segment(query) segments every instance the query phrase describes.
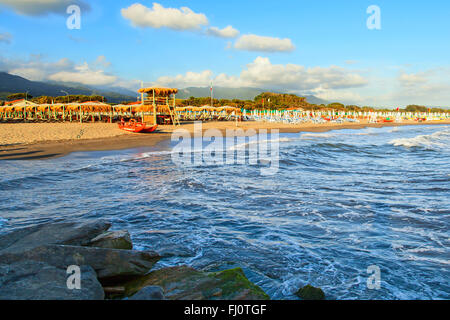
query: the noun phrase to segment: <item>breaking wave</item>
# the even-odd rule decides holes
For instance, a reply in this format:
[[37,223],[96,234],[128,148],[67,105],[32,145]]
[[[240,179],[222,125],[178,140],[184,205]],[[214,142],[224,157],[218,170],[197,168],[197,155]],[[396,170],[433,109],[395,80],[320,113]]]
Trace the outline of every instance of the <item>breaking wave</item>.
[[420,135],[410,138],[405,138],[393,139],[388,143],[395,146],[400,146],[408,148],[414,148],[414,147],[427,149],[431,150],[436,149],[450,149],[450,129],[440,131],[427,135]]

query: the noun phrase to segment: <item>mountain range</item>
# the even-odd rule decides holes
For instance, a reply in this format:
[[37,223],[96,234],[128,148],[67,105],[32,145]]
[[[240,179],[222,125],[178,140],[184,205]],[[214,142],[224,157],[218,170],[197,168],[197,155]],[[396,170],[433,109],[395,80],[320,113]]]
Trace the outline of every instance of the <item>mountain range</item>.
[[[16,75],[12,75],[5,72],[0,72],[0,100],[7,100],[7,96],[14,93],[27,93],[34,97],[43,96],[64,96],[66,93],[72,95],[100,95],[105,97],[108,102],[119,103],[126,101],[135,101],[139,95],[138,93],[128,89],[120,87],[102,86],[93,87],[74,83],[58,83],[50,82],[32,81]],[[253,100],[257,95],[270,90],[265,90],[257,88],[237,88],[213,87],[213,95],[215,99],[226,99]],[[209,97],[211,93],[209,87],[189,87],[184,89],[180,89],[177,98],[182,99],[186,99],[190,97]],[[313,96],[305,96],[308,102],[314,104],[328,104],[328,102]],[[271,92],[282,93],[282,92],[271,91]]]
[[119,102],[126,101],[135,100],[138,95],[130,91],[124,94],[123,89],[119,94],[118,90],[109,89],[105,90],[76,84],[59,84],[47,82],[31,81],[19,76],[9,74],[4,72],[0,72],[0,100],[6,100],[7,96],[13,93],[27,93],[34,97],[43,96],[62,96],[66,95],[66,92],[71,95],[100,95],[105,97],[108,102],[121,103]]

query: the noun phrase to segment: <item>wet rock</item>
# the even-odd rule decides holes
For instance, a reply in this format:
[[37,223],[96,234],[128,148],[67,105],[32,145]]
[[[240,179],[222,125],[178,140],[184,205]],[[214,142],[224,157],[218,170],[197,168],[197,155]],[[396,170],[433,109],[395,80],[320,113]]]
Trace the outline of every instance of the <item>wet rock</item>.
[[263,292],[262,289],[250,282],[245,276],[241,268],[232,269],[219,272],[210,273],[202,272],[186,266],[178,266],[180,267],[165,268],[151,272],[147,275],[124,284],[126,291],[126,295],[130,296],[147,286],[159,286],[163,288],[166,298],[172,300],[262,300],[269,299],[268,295]]
[[158,248],[158,252],[161,256],[165,258],[168,257],[187,257],[194,256],[195,252],[186,247],[174,244],[175,245],[166,245],[159,247]]
[[72,222],[62,222],[43,224],[17,230],[0,237],[0,253],[10,252],[9,253],[26,251],[40,246],[56,244],[67,245],[75,245],[80,246],[87,245],[94,238],[108,230],[112,224],[103,220],[83,223],[74,221]]
[[105,279],[137,276],[141,276],[146,274],[161,257],[156,253],[151,251],[140,252],[142,251],[125,250],[77,246],[55,245],[48,245],[35,248],[27,251],[16,253],[4,253],[0,252],[0,264],[11,264],[22,261],[35,261],[44,262],[52,266],[62,268],[66,268],[71,265],[89,265],[96,271],[99,279]]
[[104,294],[103,289],[97,278],[95,271],[90,266],[81,266],[81,286],[79,290],[75,289],[71,291],[67,286],[67,280],[68,276],[66,269],[54,267],[44,262],[28,261],[21,261],[10,265],[0,264],[0,300],[104,300]]
[[117,249],[131,250],[133,247],[130,235],[128,231],[125,230],[121,231],[111,231],[100,234],[89,242],[89,246],[94,247],[104,248]]
[[323,300],[325,299],[325,295],[322,289],[314,287],[309,284],[299,289],[295,294],[299,297],[304,300]]
[[165,298],[164,293],[162,288],[158,286],[147,286],[142,289],[131,297],[130,296],[129,300],[165,300]]

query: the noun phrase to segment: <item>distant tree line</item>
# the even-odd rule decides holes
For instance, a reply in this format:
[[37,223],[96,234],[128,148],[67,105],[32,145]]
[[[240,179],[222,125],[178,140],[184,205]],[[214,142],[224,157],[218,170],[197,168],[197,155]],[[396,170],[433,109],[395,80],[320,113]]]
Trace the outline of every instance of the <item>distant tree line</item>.
[[[27,99],[32,102],[39,104],[63,103],[83,102],[92,101],[107,102],[106,98],[100,95],[70,95],[53,97],[51,96],[45,96],[33,97],[32,95],[25,93],[13,93],[15,94],[10,94],[6,97],[8,101],[11,101],[23,99]],[[3,106],[5,103],[3,100]]]
[[56,97],[46,96],[42,96],[35,98],[31,99],[32,102],[40,104],[62,103],[69,103],[78,102],[82,103],[83,102],[92,101],[107,102],[106,98],[100,95],[90,95],[92,96],[84,95],[68,95],[66,96],[60,96]]
[[11,101],[23,99],[29,99],[33,98],[33,96],[27,93],[15,93],[7,96],[6,98]]
[[[276,110],[284,110],[288,108],[301,108],[305,110],[312,110],[316,111],[321,110],[351,111],[364,112],[377,110],[378,111],[392,111],[392,109],[381,108],[376,108],[367,106],[345,105],[341,103],[335,102],[326,105],[321,103],[320,105],[308,103],[305,97],[300,97],[293,94],[281,94],[268,92],[264,92],[257,96],[252,100],[228,99],[213,99],[214,106],[232,106],[249,110],[261,110],[265,109]],[[26,98],[32,102],[40,104],[63,103],[81,102],[92,101],[107,102],[106,98],[100,95],[70,95],[54,97],[46,96],[34,97],[26,93],[14,93],[7,96],[8,101],[17,100]],[[191,97],[187,99],[176,99],[176,106],[202,106],[211,104],[211,97]],[[398,110],[404,112],[450,112],[450,111],[442,108],[429,108],[425,106],[415,105],[408,105],[406,108]],[[127,104],[135,101],[123,101],[122,104]],[[0,106],[5,105],[6,101],[0,101]]]

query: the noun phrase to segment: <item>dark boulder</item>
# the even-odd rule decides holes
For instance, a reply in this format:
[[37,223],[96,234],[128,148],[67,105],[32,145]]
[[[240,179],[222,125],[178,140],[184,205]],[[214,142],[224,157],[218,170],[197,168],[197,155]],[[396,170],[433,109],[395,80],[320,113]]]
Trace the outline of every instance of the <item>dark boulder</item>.
[[128,299],[131,300],[165,300],[165,298],[164,293],[162,288],[158,286],[148,286],[143,288],[138,292]]
[[76,222],[60,222],[38,225],[26,228],[19,229],[0,237],[0,253],[10,252],[8,253],[26,251],[40,246],[56,244],[81,246],[86,245],[94,238],[108,230],[111,225],[109,222],[102,220],[84,223]]
[[131,237],[128,231],[124,230],[125,231],[109,231],[101,234],[91,240],[88,245],[92,247],[109,248],[113,249],[117,249],[132,250],[133,248]]
[[44,262],[52,266],[62,268],[66,268],[71,265],[89,265],[96,271],[99,279],[119,278],[122,277],[141,276],[146,274],[161,257],[156,253],[151,251],[142,252],[138,251],[74,246],[57,245],[49,245],[35,248],[27,251],[16,253],[4,253],[0,252],[0,264],[11,264],[22,261],[35,261]]
[[299,289],[295,294],[299,297],[304,300],[323,300],[325,299],[325,295],[322,289],[314,287],[309,284]]
[[97,278],[95,271],[90,266],[80,266],[80,272],[81,278],[80,285],[80,289],[69,289],[67,285],[67,280],[69,276],[66,269],[55,267],[44,262],[28,261],[21,261],[8,265],[0,264],[0,300],[104,300],[104,292],[102,287]]

